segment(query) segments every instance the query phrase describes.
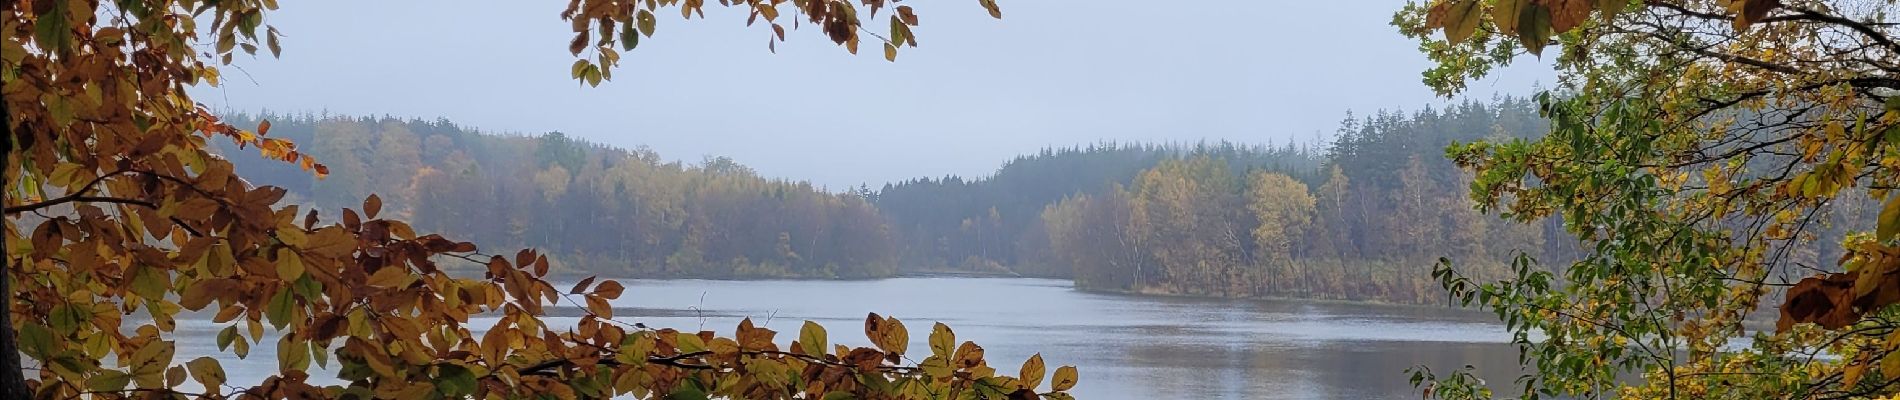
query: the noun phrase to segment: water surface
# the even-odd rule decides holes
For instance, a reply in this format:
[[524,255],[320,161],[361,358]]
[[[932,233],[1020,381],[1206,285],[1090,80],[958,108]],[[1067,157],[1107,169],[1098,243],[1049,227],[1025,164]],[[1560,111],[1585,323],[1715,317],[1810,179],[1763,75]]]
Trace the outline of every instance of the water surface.
[[[805,319],[830,327],[832,340],[855,346],[868,344],[860,332],[866,312],[898,317],[910,328],[914,349],[924,349],[932,321],[953,326],[960,340],[973,340],[984,347],[991,366],[1011,375],[1030,354],[1041,352],[1050,369],[1066,363],[1080,368],[1080,384],[1073,393],[1087,399],[1218,398],[1279,399],[1361,399],[1418,398],[1402,370],[1421,363],[1442,371],[1474,364],[1493,382],[1506,383],[1518,374],[1508,335],[1486,315],[1437,307],[1407,307],[1282,300],[1237,300],[1149,297],[1081,292],[1064,280],[997,278],[901,278],[871,281],[766,281],[630,280],[624,297],[614,302],[618,319],[686,330],[709,329],[728,336],[743,317],[782,333],[777,337],[787,345]],[[253,348],[250,360],[221,355],[233,382],[254,382],[275,371],[274,341]],[[181,321],[179,361],[216,352],[212,341],[221,325]],[[573,317],[552,317],[548,325],[573,324]],[[470,326],[488,326],[493,321],[476,318]],[[554,315],[575,315],[575,310],[552,309]]]

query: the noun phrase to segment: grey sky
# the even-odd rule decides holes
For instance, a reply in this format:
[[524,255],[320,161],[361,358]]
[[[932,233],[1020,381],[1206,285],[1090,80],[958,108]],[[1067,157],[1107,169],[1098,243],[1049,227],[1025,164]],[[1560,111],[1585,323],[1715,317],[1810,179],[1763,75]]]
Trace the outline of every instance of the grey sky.
[[[1348,110],[1413,109],[1440,102],[1418,80],[1427,61],[1386,22],[1403,1],[1384,0],[1207,2],[1002,0],[1005,19],[993,20],[973,1],[911,1],[920,13],[919,48],[907,49],[893,65],[872,45],[854,57],[812,29],[793,31],[775,55],[766,50],[767,26],[745,27],[743,13],[710,4],[706,20],[681,21],[677,14],[662,13],[658,33],[624,56],[614,81],[585,89],[569,78],[568,24],[557,17],[565,1],[398,1],[326,0],[287,2],[267,20],[285,33],[283,58],[239,61],[245,72],[226,71],[226,87],[197,91],[198,98],[216,107],[447,119],[484,130],[535,133],[557,130],[619,147],[647,145],[669,158],[696,160],[706,154],[729,155],[769,176],[809,180],[835,189],[922,176],[987,175],[1004,160],[1043,147],[1100,141],[1306,141],[1331,132]],[[1535,83],[1552,81],[1547,68],[1526,64],[1474,85],[1470,97],[1527,93]]]

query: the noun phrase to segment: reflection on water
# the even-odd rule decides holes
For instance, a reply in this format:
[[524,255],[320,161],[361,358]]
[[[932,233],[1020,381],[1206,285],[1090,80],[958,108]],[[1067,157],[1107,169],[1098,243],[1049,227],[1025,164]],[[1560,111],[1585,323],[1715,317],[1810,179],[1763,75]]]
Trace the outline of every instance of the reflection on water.
[[[1476,365],[1493,382],[1507,384],[1518,374],[1508,335],[1486,315],[1431,307],[1393,307],[1314,302],[1164,298],[1084,293],[1062,280],[978,278],[901,278],[872,281],[627,281],[627,294],[613,303],[620,320],[685,330],[710,329],[729,335],[742,317],[776,330],[795,332],[802,320],[815,320],[836,331],[830,337],[847,345],[869,345],[856,331],[868,311],[901,318],[912,331],[913,349],[925,348],[930,323],[941,321],[955,328],[959,340],[972,340],[984,346],[992,366],[1007,372],[1037,351],[1052,365],[1074,364],[1082,371],[1077,396],[1095,399],[1202,398],[1329,399],[1417,398],[1401,371],[1419,363],[1441,370]],[[255,382],[275,370],[274,342],[266,341],[246,360],[223,360],[233,382]],[[221,326],[180,321],[180,361],[215,352],[214,336]],[[578,313],[571,309],[550,309],[549,326],[572,324]],[[476,318],[470,326],[487,326],[494,321]],[[779,335],[787,344],[794,335]]]

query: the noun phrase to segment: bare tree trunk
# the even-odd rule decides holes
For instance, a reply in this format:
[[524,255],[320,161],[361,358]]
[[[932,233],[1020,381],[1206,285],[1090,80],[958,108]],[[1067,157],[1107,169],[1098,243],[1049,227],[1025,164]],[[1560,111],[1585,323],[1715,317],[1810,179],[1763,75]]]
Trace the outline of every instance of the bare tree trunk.
[[[0,399],[12,400],[17,399],[28,399],[30,394],[25,383],[23,364],[20,351],[11,319],[11,306],[15,300],[10,285],[12,267],[9,257],[0,267],[0,295],[4,295],[6,308],[0,310]],[[0,167],[4,167],[14,145],[14,137],[10,125],[10,113],[0,108],[0,117],[5,117],[0,122]],[[6,254],[4,244],[0,242],[0,254]],[[4,187],[4,180],[0,178],[0,187]]]

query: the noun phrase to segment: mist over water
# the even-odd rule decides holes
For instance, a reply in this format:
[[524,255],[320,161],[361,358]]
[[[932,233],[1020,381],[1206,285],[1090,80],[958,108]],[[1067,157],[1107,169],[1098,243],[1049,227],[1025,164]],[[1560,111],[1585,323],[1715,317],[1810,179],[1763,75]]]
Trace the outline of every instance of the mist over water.
[[[1242,300],[1152,297],[1082,292],[1063,280],[1004,278],[898,278],[860,281],[768,281],[630,280],[625,296],[613,302],[618,320],[691,331],[705,329],[729,335],[743,317],[778,332],[781,345],[789,344],[804,319],[828,326],[831,341],[852,346],[869,345],[857,328],[869,312],[900,318],[910,330],[913,352],[926,351],[929,328],[934,321],[951,325],[960,341],[974,341],[985,348],[991,366],[1011,375],[1034,352],[1041,352],[1050,368],[1070,363],[1081,370],[1076,396],[1089,399],[1215,398],[1284,399],[1360,399],[1417,397],[1402,370],[1423,364],[1441,372],[1473,364],[1492,382],[1508,385],[1518,373],[1509,335],[1486,314],[1437,307],[1383,306],[1290,300]],[[179,322],[179,361],[210,354],[222,360],[234,384],[257,382],[276,371],[274,337],[253,345],[251,358],[241,360],[215,349],[215,333],[224,326],[199,320]],[[549,326],[573,325],[579,311],[566,307],[549,309]],[[313,371],[315,381],[334,382],[333,372]],[[470,327],[491,326],[493,318],[472,318]]]

